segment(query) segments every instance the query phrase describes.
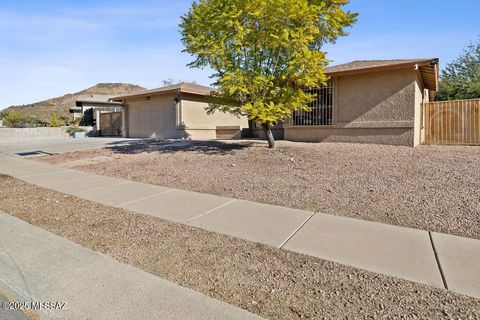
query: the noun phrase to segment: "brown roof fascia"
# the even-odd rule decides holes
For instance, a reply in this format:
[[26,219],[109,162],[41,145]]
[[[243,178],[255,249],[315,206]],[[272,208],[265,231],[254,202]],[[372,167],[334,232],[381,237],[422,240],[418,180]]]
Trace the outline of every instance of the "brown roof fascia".
[[132,95],[121,96],[112,98],[111,100],[114,101],[121,101],[126,99],[141,98],[141,97],[154,96],[164,95],[174,93],[179,93],[177,92],[183,93],[201,96],[209,96],[209,94],[204,92],[200,92],[192,90],[184,89],[179,89],[178,88],[174,89],[161,91],[157,91],[145,92]]
[[326,71],[325,74],[329,76],[339,76],[352,75],[383,71],[404,69],[412,67],[416,65],[423,66],[429,65],[430,63],[434,62],[438,63],[438,59],[425,59],[427,60],[409,61],[403,63],[391,64],[381,65],[383,66],[366,67],[354,69],[338,71],[334,71],[330,72]]

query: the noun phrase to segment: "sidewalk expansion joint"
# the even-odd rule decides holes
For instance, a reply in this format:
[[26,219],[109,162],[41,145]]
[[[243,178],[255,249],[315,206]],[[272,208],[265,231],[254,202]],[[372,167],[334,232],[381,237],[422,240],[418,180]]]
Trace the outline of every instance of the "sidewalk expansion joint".
[[230,204],[236,201],[236,199],[231,199],[231,200],[223,204],[218,206],[215,208],[200,214],[193,217],[185,221],[185,223],[191,222],[193,220],[201,217],[205,215],[213,212]]
[[80,197],[82,197],[83,194],[88,193],[92,191],[99,191],[105,189],[106,189],[123,185],[125,185],[130,183],[130,181],[123,181],[125,182],[121,182],[111,185],[110,185],[99,187],[94,188],[79,192],[78,195]]
[[126,205],[127,205],[142,201],[147,200],[156,196],[157,196],[169,193],[175,191],[174,189],[170,189],[170,190],[165,191],[153,194],[149,196],[141,198],[131,201],[123,203],[118,204],[113,207],[118,207],[120,208]]
[[438,253],[435,246],[433,239],[432,234],[429,230],[428,232],[429,236],[432,247],[437,265],[438,268],[441,276],[444,287],[444,288],[448,290],[449,289],[447,283],[446,278],[443,271],[439,258]]
[[315,214],[315,212],[312,212],[310,216],[292,233],[279,247],[279,249],[281,249],[286,245],[288,241],[296,235],[308,222]]
[[35,174],[23,175],[17,177],[20,179],[29,178],[38,177],[42,176],[47,175],[64,172],[68,171],[68,169],[59,168],[58,170],[57,170],[46,172]]
[[[57,184],[69,183],[71,182],[80,181],[86,179],[90,179],[90,177],[79,177],[81,178],[76,178],[68,179],[60,181],[48,183],[45,184],[44,187],[49,188],[47,187],[53,186]],[[24,178],[25,177],[20,177],[20,179]],[[59,172],[54,172],[57,173]],[[28,182],[27,180],[26,182]],[[35,182],[34,184],[36,184]]]

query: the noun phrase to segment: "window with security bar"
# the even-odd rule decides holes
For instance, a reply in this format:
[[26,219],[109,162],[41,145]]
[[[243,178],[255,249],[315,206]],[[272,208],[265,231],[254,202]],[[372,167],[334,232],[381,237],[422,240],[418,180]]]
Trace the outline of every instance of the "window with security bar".
[[329,82],[326,86],[319,88],[307,90],[307,92],[316,96],[315,100],[308,105],[311,109],[311,111],[300,110],[293,112],[290,122],[290,126],[329,126],[333,125],[333,101],[334,89],[333,82]]

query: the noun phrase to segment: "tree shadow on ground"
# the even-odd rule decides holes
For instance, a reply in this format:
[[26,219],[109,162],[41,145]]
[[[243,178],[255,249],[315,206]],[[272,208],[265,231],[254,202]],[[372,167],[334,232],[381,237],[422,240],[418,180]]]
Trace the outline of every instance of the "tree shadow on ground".
[[191,152],[210,155],[228,155],[232,154],[236,151],[252,147],[265,147],[259,143],[261,142],[249,141],[238,141],[234,142],[218,141],[202,141],[180,140],[151,140],[147,141],[143,141],[135,144],[125,145],[115,145],[107,147],[115,153],[122,154],[131,154],[131,155],[143,153],[173,154],[181,152]]

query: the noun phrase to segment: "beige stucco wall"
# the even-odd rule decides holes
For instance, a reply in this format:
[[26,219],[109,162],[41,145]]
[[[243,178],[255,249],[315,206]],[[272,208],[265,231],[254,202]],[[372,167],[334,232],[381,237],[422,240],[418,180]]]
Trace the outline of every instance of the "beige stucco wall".
[[208,103],[204,98],[194,95],[182,94],[180,106],[180,115],[179,124],[184,126],[187,134],[188,138],[200,140],[209,139],[216,139],[216,127],[233,127],[248,128],[248,119],[245,117],[239,117],[226,113],[218,111],[212,114],[207,114],[205,108],[208,107]]
[[125,123],[127,136],[133,138],[156,138],[160,139],[171,138],[181,138],[182,132],[177,130],[176,121],[176,104],[174,100],[174,94],[151,96],[151,100],[147,101],[145,97],[130,99],[126,99]]
[[425,117],[424,113],[423,104],[429,102],[432,98],[431,91],[425,88],[420,74],[417,71],[417,77],[415,97],[415,135],[414,139],[415,147],[425,142]]
[[285,140],[301,142],[334,142],[357,143],[366,143],[392,145],[413,146],[413,128],[324,128],[302,127],[292,129],[290,128],[285,130]]
[[422,136],[422,129],[423,125],[422,114],[422,103],[424,99],[424,87],[420,75],[416,74],[415,90],[415,94],[414,117],[414,146],[417,146],[421,144]]
[[[284,129],[282,128],[272,128],[271,130],[275,140],[283,140],[285,139],[284,134]],[[263,130],[264,129],[260,129],[256,128],[251,130],[252,135],[252,138],[258,138],[262,140],[266,140],[266,136]]]
[[217,127],[233,127],[248,128],[248,120],[244,117],[239,118],[229,114],[218,111],[209,115],[204,108],[208,106],[208,102],[203,98],[195,95],[181,94],[178,104],[175,100],[176,94],[172,94],[165,95],[151,96],[151,100],[147,101],[145,97],[128,99],[125,102],[125,109],[123,121],[124,131],[124,136],[135,138],[148,138],[167,139],[184,138],[200,140],[212,139],[216,139],[216,131]]
[[321,141],[375,143],[414,146],[415,132],[414,128],[416,119],[417,93],[417,82],[416,71],[412,69],[386,71],[355,75],[337,77],[333,79],[335,88],[333,118],[333,126],[325,127],[285,127],[285,139],[295,141]]

